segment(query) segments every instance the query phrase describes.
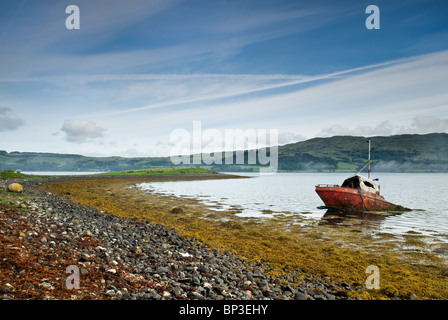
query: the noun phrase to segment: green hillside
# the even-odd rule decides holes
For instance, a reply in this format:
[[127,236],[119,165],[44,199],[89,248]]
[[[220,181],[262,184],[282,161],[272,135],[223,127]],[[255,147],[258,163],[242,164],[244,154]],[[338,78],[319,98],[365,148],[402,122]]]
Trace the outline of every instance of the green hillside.
[[[435,133],[424,135],[398,135],[386,137],[381,136],[371,137],[372,149],[371,155],[372,159],[372,166],[375,170],[382,171],[448,171],[448,134],[442,133]],[[282,154],[305,153],[318,158],[330,158],[338,162],[338,168],[355,166],[360,168],[365,164],[368,157],[368,153],[367,138],[363,137],[343,136],[336,136],[328,138],[316,138],[305,141],[287,145],[280,148]]]
[[[345,171],[354,172],[363,167],[368,157],[367,137],[335,136],[327,138],[317,138],[278,147],[278,170],[283,171]],[[372,145],[372,170],[379,171],[392,171],[401,172],[414,171],[437,172],[448,172],[448,134],[442,133],[434,133],[423,135],[403,135],[370,137]],[[12,152],[0,151],[0,170],[45,171],[120,171],[158,168],[175,167],[169,157],[126,158],[120,157],[87,157],[79,155],[67,154]],[[222,164],[199,165],[193,164],[189,166],[199,166],[218,171],[257,171],[261,164],[248,164],[248,153],[246,150],[244,164],[237,165],[235,152],[232,164],[224,164],[224,154]],[[181,168],[190,165],[180,164]]]

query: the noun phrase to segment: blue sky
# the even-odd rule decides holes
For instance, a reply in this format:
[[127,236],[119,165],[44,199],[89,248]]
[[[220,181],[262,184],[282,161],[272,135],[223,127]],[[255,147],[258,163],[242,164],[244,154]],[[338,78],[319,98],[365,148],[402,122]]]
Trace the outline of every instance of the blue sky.
[[[73,153],[97,156],[168,156],[172,146],[170,135],[176,129],[192,130],[193,121],[201,121],[203,129],[277,129],[280,143],[336,135],[388,135],[406,133],[448,132],[448,3],[444,1],[387,1],[209,0],[53,1],[1,0],[0,5],[0,150],[15,151]],[[380,10],[380,30],[368,30],[365,25],[367,5],[376,4]],[[80,30],[68,30],[65,25],[67,5],[78,5],[80,12]]]

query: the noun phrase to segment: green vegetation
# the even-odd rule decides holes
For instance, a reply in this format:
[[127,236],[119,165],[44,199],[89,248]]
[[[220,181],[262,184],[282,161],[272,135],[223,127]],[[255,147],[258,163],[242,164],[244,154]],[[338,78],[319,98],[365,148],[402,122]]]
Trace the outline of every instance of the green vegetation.
[[2,170],[4,171],[0,171],[0,178],[7,178],[5,179],[14,178],[23,178],[28,176],[19,172],[15,172],[11,170]]
[[20,181],[23,180],[28,180],[39,181],[43,180],[43,176],[35,175],[30,175],[24,174],[19,171],[16,172],[11,170],[4,170],[0,171],[0,179],[12,179]]
[[[202,176],[219,175],[219,172],[210,169],[202,168],[191,167],[187,168],[183,167],[173,167],[171,168],[156,168],[136,170],[118,171],[109,172],[97,174],[87,175],[85,176],[92,177],[96,177],[100,178],[106,176],[127,176],[131,177],[140,176]],[[0,172],[0,179],[9,179],[19,181],[34,181],[41,182],[45,181],[48,176],[40,175],[30,175],[24,174],[20,172],[15,172],[11,170],[4,170]]]
[[194,168],[169,168],[147,169],[139,170],[117,171],[98,174],[98,176],[118,176],[127,175],[131,176],[144,175],[158,176],[163,175],[169,176],[180,175],[209,175],[220,174],[213,170],[201,168],[197,168],[193,167]]
[[343,162],[338,162],[338,167],[337,171],[344,172],[352,172],[357,171],[358,168],[357,165]]
[[[341,136],[326,138],[317,138],[278,147],[278,171],[320,172],[354,172],[359,170],[366,164],[368,151],[365,137]],[[400,135],[385,137],[371,137],[373,149],[372,154],[372,170],[379,172],[448,172],[448,133],[435,133],[423,135]],[[120,157],[88,157],[70,154],[28,153],[0,151],[0,170],[45,171],[124,171],[148,169],[169,168],[174,166],[169,157],[126,158]],[[234,151],[232,164],[227,164],[223,153],[222,164],[194,164],[190,155],[190,164],[181,164],[177,167],[198,167],[211,169],[216,171],[239,172],[258,172],[261,166],[256,155],[257,163],[248,165],[248,151],[244,151],[245,164],[237,164],[236,155]],[[267,156],[270,156],[268,147]]]
[[[400,135],[385,137],[380,136],[376,137],[371,137],[372,145],[372,170],[376,171],[391,172],[444,172],[448,171],[448,134],[442,133],[433,133],[435,134],[417,135]],[[368,155],[368,150],[365,137],[342,136],[336,136],[328,138],[316,138],[305,141],[283,146],[281,152],[291,154],[300,151],[301,153],[322,159],[329,158],[337,162],[337,166],[334,170],[341,171],[346,170],[350,171],[359,170],[366,162]]]

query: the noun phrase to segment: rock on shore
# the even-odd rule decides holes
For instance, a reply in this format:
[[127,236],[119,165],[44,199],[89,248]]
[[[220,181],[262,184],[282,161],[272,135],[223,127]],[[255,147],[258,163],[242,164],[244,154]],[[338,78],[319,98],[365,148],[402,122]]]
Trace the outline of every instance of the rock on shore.
[[18,183],[12,183],[8,185],[8,190],[11,192],[17,192],[19,193],[23,191],[23,186]]
[[[143,221],[122,218],[88,207],[75,204],[68,200],[47,193],[31,186],[25,186],[24,192],[35,198],[19,203],[14,201],[8,205],[0,206],[0,242],[2,253],[0,276],[4,280],[0,285],[0,298],[5,299],[197,299],[273,299],[322,300],[348,299],[347,294],[351,289],[348,284],[341,285],[310,276],[303,277],[299,272],[276,278],[266,274],[268,267],[265,263],[250,263],[229,252],[207,247],[195,239],[188,239],[178,234],[177,230]],[[75,265],[79,271],[79,289],[67,289],[66,282],[70,274],[66,272],[67,267]]]

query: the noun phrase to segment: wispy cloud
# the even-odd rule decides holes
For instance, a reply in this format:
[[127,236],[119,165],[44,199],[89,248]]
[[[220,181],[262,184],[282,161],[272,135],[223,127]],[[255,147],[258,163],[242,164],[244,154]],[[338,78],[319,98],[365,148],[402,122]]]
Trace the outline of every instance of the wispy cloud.
[[[82,28],[76,31],[65,30],[65,2],[59,2],[54,6],[42,8],[36,4],[26,6],[11,24],[11,32],[4,37],[0,54],[0,67],[4,77],[24,77],[33,75],[102,74],[113,72],[123,74],[131,72],[138,73],[175,66],[181,69],[188,63],[211,61],[213,67],[224,59],[236,54],[245,47],[331,24],[342,18],[337,14],[345,11],[335,6],[326,6],[316,7],[308,5],[304,8],[291,10],[287,7],[273,5],[256,7],[237,3],[223,5],[223,11],[205,11],[201,14],[202,8],[183,0],[156,0],[152,1],[136,0],[131,2],[99,0],[101,1],[77,1],[81,14]],[[25,28],[36,17],[45,16],[45,19],[37,19],[32,29]],[[119,41],[129,37],[139,42],[137,47],[133,41]],[[165,18],[161,19],[161,13],[169,12]],[[214,3],[206,7],[220,6]]]
[[[446,77],[448,73],[448,51],[416,57],[396,64],[391,64],[386,67],[338,78],[323,84],[318,82],[311,87],[301,88],[285,93],[274,92],[272,95],[223,103],[217,103],[192,109],[176,110],[176,114],[171,116],[171,124],[175,125],[177,116],[180,123],[189,120],[200,119],[214,123],[219,119],[222,124],[233,125],[240,123],[248,123],[256,127],[282,128],[288,131],[308,136],[334,134],[344,132],[348,134],[381,134],[404,133],[406,129],[414,133],[425,132],[424,128],[416,123],[413,127],[409,125],[413,118],[425,115],[442,119],[448,117],[448,94],[445,89]],[[162,114],[159,119],[164,119]]]
[[[434,15],[443,5],[424,6],[419,1],[406,4],[388,2],[380,7],[398,22],[371,33],[364,28],[365,6],[357,0],[342,4],[331,1],[308,2],[300,1],[237,1],[137,0],[130,2],[114,0],[76,0],[81,12],[81,29],[76,31],[65,29],[65,8],[70,2],[45,0],[41,2],[0,2],[0,105],[9,107],[0,111],[0,124],[6,147],[15,149],[41,146],[47,150],[109,154],[163,152],[157,141],[167,141],[171,131],[177,128],[190,128],[193,121],[200,120],[206,128],[252,128],[279,129],[281,143],[317,136],[342,133],[353,134],[384,134],[400,132],[427,132],[431,126],[435,130],[445,130],[448,113],[448,93],[446,89],[448,69],[448,54],[447,47],[441,40],[446,33],[446,18]],[[425,18],[410,24],[416,16]],[[29,137],[35,138],[40,143],[31,143]],[[434,20],[436,27],[426,28]]]
[[[382,68],[410,60],[408,59],[400,59],[381,63],[324,74],[312,76],[275,74],[124,74],[74,75],[62,77],[58,76],[32,77],[9,79],[0,78],[0,81],[11,82],[18,82],[25,81],[54,83],[60,91],[65,87],[72,92],[80,83],[84,95],[88,95],[89,90],[100,95],[102,91],[97,88],[107,86],[107,90],[102,92],[107,96],[106,99],[123,99],[128,101],[118,110],[109,111],[105,113],[84,115],[85,116],[115,115],[202,102],[218,102],[224,99],[256,93],[276,94],[274,90],[306,84],[318,83],[325,80],[336,80],[370,70]],[[137,99],[151,101],[151,104],[142,105],[137,107],[129,107],[130,100]]]

